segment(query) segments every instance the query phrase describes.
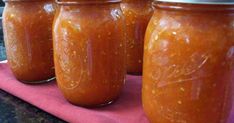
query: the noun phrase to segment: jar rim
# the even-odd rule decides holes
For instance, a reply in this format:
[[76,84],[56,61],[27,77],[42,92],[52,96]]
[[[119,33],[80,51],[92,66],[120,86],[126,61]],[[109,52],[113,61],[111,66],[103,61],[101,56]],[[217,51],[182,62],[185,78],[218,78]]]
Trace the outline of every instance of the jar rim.
[[232,12],[233,14],[234,10],[234,5],[228,5],[212,4],[194,4],[182,3],[168,2],[154,1],[152,4],[156,11],[158,9],[168,10],[185,11],[198,11],[196,12],[200,11],[200,12],[204,11],[209,12],[207,11],[211,12],[214,11],[218,12],[223,11],[221,12],[225,11]]
[[55,2],[59,5],[79,5],[94,4],[99,4],[114,3],[119,3],[123,0],[112,0],[98,1],[93,0],[89,1],[67,1],[55,0]]
[[234,5],[234,0],[154,0],[154,2],[159,2],[174,3],[189,4],[194,4],[209,5]]
[[[37,0],[36,0],[1,0],[4,2],[41,2]],[[43,0],[41,1],[46,1],[47,0]]]

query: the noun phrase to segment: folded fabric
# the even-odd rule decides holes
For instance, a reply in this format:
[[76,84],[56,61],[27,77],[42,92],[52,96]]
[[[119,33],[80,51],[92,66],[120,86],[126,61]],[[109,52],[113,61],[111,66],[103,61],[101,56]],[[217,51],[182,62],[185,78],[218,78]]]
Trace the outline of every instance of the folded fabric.
[[64,120],[68,122],[79,123],[148,123],[148,121],[144,114],[141,102],[141,77],[133,76],[127,76],[126,84],[123,91],[118,100],[114,103],[108,106],[99,108],[92,109],[88,109],[72,105],[65,100],[60,92],[57,87],[55,82],[37,85],[30,85],[24,84],[16,80],[9,69],[7,64],[0,64],[0,89],[4,90],[21,99],[43,110]]

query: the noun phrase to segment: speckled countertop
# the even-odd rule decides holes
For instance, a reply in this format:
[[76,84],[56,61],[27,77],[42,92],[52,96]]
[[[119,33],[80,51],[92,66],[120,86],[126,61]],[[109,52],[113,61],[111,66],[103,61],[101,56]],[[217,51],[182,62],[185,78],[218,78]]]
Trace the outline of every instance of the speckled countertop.
[[41,110],[26,102],[25,102],[18,98],[13,96],[2,90],[0,90],[0,123],[64,123],[66,122]]

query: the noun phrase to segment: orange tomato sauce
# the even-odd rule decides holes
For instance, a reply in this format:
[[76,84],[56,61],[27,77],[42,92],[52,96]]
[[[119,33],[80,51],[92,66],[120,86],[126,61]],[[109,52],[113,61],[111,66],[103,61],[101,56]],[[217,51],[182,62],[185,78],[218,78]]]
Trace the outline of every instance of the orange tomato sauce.
[[127,60],[127,72],[131,74],[140,74],[142,73],[143,53],[144,39],[146,28],[151,17],[153,13],[153,9],[151,4],[152,2],[152,0],[123,0],[121,4],[121,6],[123,13],[125,17],[125,21],[126,25],[125,30],[126,28],[126,40]]
[[[151,123],[216,123],[227,122],[228,116],[229,118],[233,99],[233,87],[234,82],[232,77],[233,73],[234,49],[234,18],[233,13],[234,11],[230,10],[233,6],[205,5],[199,5],[156,3],[155,5],[156,9],[147,29],[145,41],[144,53],[143,88],[142,87],[143,104],[145,112]],[[178,9],[170,9],[172,8],[180,8]]]

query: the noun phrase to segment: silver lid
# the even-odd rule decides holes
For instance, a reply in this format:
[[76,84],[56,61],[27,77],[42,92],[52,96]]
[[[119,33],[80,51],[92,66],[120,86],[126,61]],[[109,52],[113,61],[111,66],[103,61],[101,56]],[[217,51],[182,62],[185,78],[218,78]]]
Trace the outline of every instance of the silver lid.
[[234,0],[153,0],[155,1],[164,2],[177,3],[181,3],[196,4],[207,4],[222,5],[234,5]]

